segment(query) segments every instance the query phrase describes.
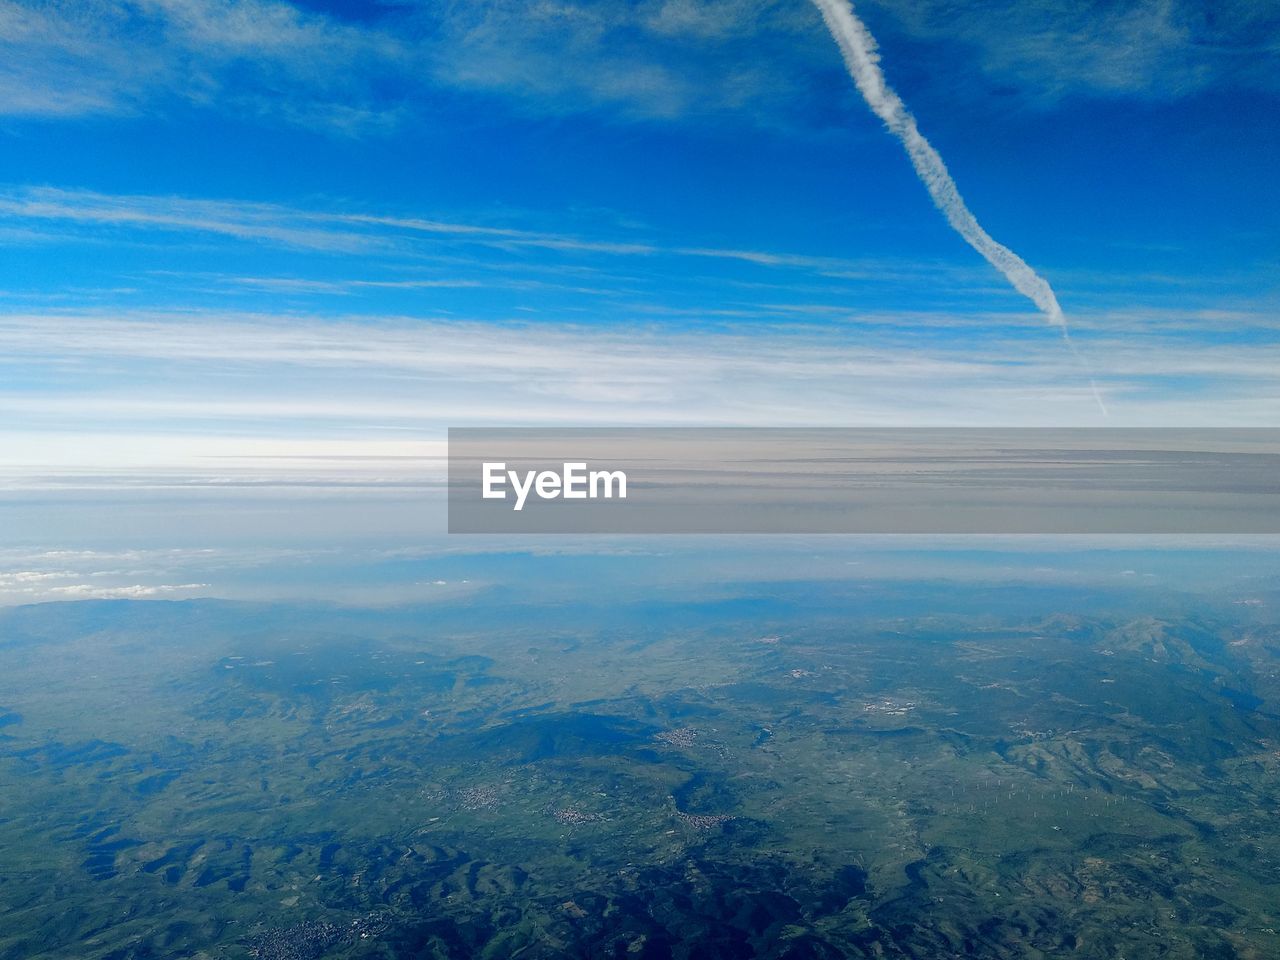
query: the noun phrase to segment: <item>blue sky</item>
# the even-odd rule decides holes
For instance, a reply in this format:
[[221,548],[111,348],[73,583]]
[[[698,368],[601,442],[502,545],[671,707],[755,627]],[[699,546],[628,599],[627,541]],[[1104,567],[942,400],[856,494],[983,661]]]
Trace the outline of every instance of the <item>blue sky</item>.
[[857,10],[881,45],[883,70],[946,161],[976,218],[1052,283],[1083,359],[945,223],[897,143],[860,99],[816,10],[805,0],[599,0],[390,3],[160,0],[0,3],[0,480],[28,541],[70,514],[41,515],[23,498],[183,484],[410,483],[441,450],[445,426],[488,423],[905,424],[1101,424],[1088,382],[1094,376],[1115,424],[1273,425],[1277,418],[1280,110],[1280,3],[865,2]]

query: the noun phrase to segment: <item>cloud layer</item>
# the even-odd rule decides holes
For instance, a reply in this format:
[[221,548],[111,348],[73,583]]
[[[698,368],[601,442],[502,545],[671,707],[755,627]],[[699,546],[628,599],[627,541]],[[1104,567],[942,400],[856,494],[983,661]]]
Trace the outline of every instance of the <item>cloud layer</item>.
[[[1051,336],[1038,343],[991,336],[922,345],[912,328],[804,328],[599,330],[564,324],[508,325],[370,317],[329,318],[212,314],[0,315],[0,370],[53,370],[41,388],[0,390],[0,487],[11,490],[155,486],[176,488],[280,485],[290,487],[387,489],[437,479],[445,427],[473,425],[740,425],[744,426],[1095,425],[1100,419],[1078,367]],[[1280,401],[1269,388],[1280,360],[1280,342],[1207,345],[1168,337],[1130,338],[1122,334],[1095,338],[1102,383],[1118,425],[1270,425],[1280,414]],[[83,372],[64,381],[57,369]]]

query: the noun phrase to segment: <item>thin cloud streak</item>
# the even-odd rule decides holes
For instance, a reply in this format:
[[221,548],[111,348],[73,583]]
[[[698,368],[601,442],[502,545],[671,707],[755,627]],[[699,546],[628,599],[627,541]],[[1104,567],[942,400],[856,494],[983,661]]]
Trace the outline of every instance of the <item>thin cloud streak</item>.
[[[1004,288],[986,280],[983,269],[944,262],[875,257],[855,259],[790,252],[660,242],[655,239],[611,239],[428,218],[300,208],[287,205],[152,195],[113,195],[84,190],[13,186],[0,189],[0,227],[16,244],[119,243],[154,244],[153,232],[172,233],[192,241],[212,237],[229,244],[226,253],[237,254],[239,244],[315,254],[311,271],[285,277],[187,273],[161,270],[125,278],[124,286],[151,285],[157,277],[207,279],[222,285],[185,290],[221,296],[235,290],[311,296],[371,295],[434,289],[550,290],[599,298],[615,308],[643,300],[645,287],[657,284],[664,294],[703,298],[666,305],[674,309],[706,312],[709,297],[726,309],[782,316],[792,297],[777,305],[757,297],[738,303],[724,299],[725,288],[765,289],[764,280],[819,294],[832,316],[841,313],[838,298],[865,309],[869,292],[893,287],[897,302],[927,305],[943,293],[951,304],[959,297],[1003,297]],[[1159,299],[1172,312],[1185,315],[1190,304],[1184,276],[1058,269],[1070,284],[1074,300],[1111,308]],[[1255,289],[1269,264],[1259,264],[1256,273],[1204,278],[1226,290]],[[333,255],[361,257],[371,275],[336,279],[331,273]],[[580,284],[515,277],[516,273],[555,275],[570,270],[590,279]],[[429,264],[450,272],[444,275],[412,276]],[[564,257],[528,258],[519,253],[543,249]],[[1000,322],[1024,322],[1019,315],[1009,312]],[[757,269],[760,283],[752,285],[746,269]],[[690,271],[693,261],[709,264],[705,271]],[[1078,308],[1072,317],[1087,324],[1089,318]],[[614,266],[624,266],[627,276],[611,275]],[[1201,306],[1224,304],[1200,296]],[[172,301],[172,288],[162,294]]]
[[663,244],[654,242],[595,240],[569,235],[419,218],[304,210],[271,204],[139,195],[114,195],[46,187],[0,191],[0,216],[23,223],[61,222],[211,234],[247,241],[255,241],[326,252],[391,251],[408,236],[422,235],[497,248],[533,248],[621,257],[672,257],[734,261],[759,266],[799,270],[835,278],[867,276],[869,265],[861,261],[784,252]]

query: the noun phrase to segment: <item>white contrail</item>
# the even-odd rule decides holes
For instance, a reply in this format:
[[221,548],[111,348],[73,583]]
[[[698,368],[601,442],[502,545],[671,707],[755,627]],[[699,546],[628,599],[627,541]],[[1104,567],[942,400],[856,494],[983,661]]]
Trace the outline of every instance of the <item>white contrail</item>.
[[872,110],[902,143],[917,173],[937,207],[956,231],[991,264],[1004,275],[1013,287],[1033,302],[1051,323],[1059,326],[1066,336],[1065,317],[1049,284],[1015,253],[992,238],[982,227],[967,207],[939,154],[919,131],[915,119],[895,91],[888,86],[880,66],[876,42],[846,0],[813,0],[840,48],[849,71],[858,89]]

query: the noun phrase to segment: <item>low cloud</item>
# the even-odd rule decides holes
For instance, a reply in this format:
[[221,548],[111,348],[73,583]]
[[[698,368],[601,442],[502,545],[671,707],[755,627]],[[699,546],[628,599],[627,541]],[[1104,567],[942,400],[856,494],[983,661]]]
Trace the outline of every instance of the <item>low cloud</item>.
[[171,584],[158,582],[146,583],[119,582],[123,572],[64,569],[45,570],[41,569],[6,570],[0,567],[0,606],[6,603],[77,599],[144,599],[170,596],[193,595],[209,587],[208,583]]
[[207,588],[208,584],[197,583],[193,584],[171,585],[166,584],[148,585],[137,584],[126,586],[104,587],[87,584],[78,584],[50,587],[47,592],[50,597],[61,599],[146,599],[177,594],[189,594]]

